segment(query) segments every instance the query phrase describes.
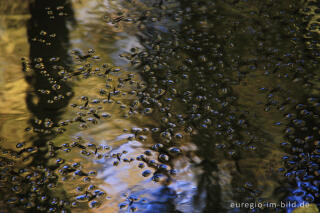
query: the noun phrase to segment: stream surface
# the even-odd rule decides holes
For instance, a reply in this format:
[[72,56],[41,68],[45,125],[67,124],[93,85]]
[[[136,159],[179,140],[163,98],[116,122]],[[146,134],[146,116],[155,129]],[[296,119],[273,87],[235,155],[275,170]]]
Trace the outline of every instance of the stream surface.
[[320,2],[310,0],[75,0],[0,0],[0,213],[41,212],[83,212],[201,213],[284,212],[288,213],[317,212],[320,205],[320,41]]

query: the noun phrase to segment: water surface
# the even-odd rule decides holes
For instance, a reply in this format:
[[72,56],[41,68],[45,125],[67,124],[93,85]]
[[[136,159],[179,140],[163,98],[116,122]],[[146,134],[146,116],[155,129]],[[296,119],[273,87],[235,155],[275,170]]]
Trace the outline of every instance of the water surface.
[[[91,0],[21,1],[4,2],[0,3],[0,101],[0,192],[0,210],[6,212],[235,212],[318,212],[319,198],[319,54],[318,50],[319,6],[316,1],[303,1],[207,0],[188,1],[184,0]],[[296,204],[283,206],[245,207],[237,204],[282,203]],[[307,209],[295,207],[305,203],[311,206]]]

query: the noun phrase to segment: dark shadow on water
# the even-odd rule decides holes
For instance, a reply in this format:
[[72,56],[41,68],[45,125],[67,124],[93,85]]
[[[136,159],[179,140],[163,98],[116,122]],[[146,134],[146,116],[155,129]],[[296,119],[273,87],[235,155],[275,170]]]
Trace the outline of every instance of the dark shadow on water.
[[[193,163],[203,171],[198,178],[197,193],[194,198],[194,207],[203,200],[202,194],[205,193],[203,212],[248,212],[248,209],[231,209],[228,201],[243,202],[265,202],[258,184],[260,173],[254,168],[263,168],[259,160],[270,159],[270,164],[265,166],[270,170],[278,170],[271,165],[281,166],[285,162],[280,159],[273,160],[270,156],[279,144],[274,135],[265,130],[265,124],[257,125],[253,115],[256,111],[268,119],[284,114],[282,107],[290,109],[296,107],[293,102],[287,101],[290,95],[297,96],[310,93],[309,88],[300,89],[316,74],[304,63],[318,65],[305,49],[304,36],[308,23],[299,11],[304,7],[302,3],[285,1],[280,4],[270,1],[263,5],[258,2],[240,1],[177,1],[181,4],[178,8],[182,17],[175,28],[178,33],[164,33],[157,24],[145,21],[144,37],[140,40],[148,54],[141,54],[142,67],[147,65],[151,71],[141,73],[148,85],[146,91],[152,98],[147,100],[152,103],[161,103],[161,111],[154,112],[154,118],[159,124],[161,131],[173,136],[176,130],[174,125],[183,117],[184,127],[192,127],[195,131],[191,135],[191,141],[197,148],[196,155],[201,159],[201,163]],[[244,83],[252,85],[257,89],[261,86],[250,79],[252,73],[265,81],[271,91],[268,97],[264,98],[262,108],[265,112],[259,112],[257,103],[253,101],[245,104],[238,102],[249,89],[240,85]],[[285,200],[290,194],[291,188],[304,186],[292,180],[284,179],[274,171],[268,178],[276,185],[280,185],[268,199]],[[296,164],[315,150],[304,144],[294,149],[294,155],[300,152],[299,156],[293,156],[292,167],[297,168]],[[156,133],[154,139],[165,147],[159,150],[160,154],[167,154],[171,146],[180,146],[173,138],[168,141],[160,139]],[[220,183],[224,172],[230,173],[231,179],[230,188],[224,188]],[[255,209],[254,212],[285,212],[291,209]],[[313,133],[308,130],[302,133],[297,129],[293,133],[305,137]],[[284,27],[296,25],[300,29],[295,34]],[[225,162],[230,162],[231,168],[222,171],[220,167]],[[315,121],[309,121],[306,128],[316,126]],[[302,42],[293,46],[290,39],[298,41],[296,37]],[[301,83],[292,83],[296,77],[302,79]],[[164,95],[156,94],[159,88],[165,91]],[[296,136],[291,136],[290,143],[295,143]],[[178,15],[168,12],[169,19]],[[161,29],[170,28],[170,21]],[[295,68],[286,67],[293,61]],[[225,192],[229,192],[229,197],[222,197]],[[308,70],[308,75],[302,70],[301,66]],[[270,172],[266,169],[262,171],[268,176]],[[186,91],[191,91],[189,95],[181,95]],[[171,45],[176,41],[180,42],[178,46]],[[178,114],[183,114],[179,119],[174,119]],[[259,92],[250,94],[260,97]],[[275,110],[266,115],[270,108]],[[161,13],[155,9],[152,14]],[[294,169],[291,175],[297,174]],[[276,42],[270,38],[278,38]],[[277,99],[269,98],[276,95]],[[315,109],[309,109],[315,114]],[[308,164],[312,161],[302,161]],[[283,133],[282,138],[288,137]],[[306,106],[300,109],[310,108]],[[274,82],[279,82],[277,86]]]
[[69,101],[72,96],[72,88],[70,84],[63,79],[59,72],[68,71],[72,60],[68,54],[69,42],[69,30],[67,24],[74,24],[73,13],[70,1],[66,0],[36,0],[30,2],[29,9],[31,16],[27,23],[28,41],[30,46],[29,59],[23,59],[23,65],[22,67],[29,85],[29,90],[26,97],[26,101],[28,109],[32,114],[32,118],[30,121],[30,128],[25,130],[32,133],[31,146],[13,154],[28,159],[33,159],[27,165],[19,170],[15,169],[15,161],[10,159],[0,159],[4,162],[10,162],[11,166],[6,168],[6,177],[3,176],[1,184],[6,185],[7,191],[1,191],[1,199],[3,202],[1,209],[10,212],[44,212],[57,211],[68,212],[69,207],[67,193],[62,191],[57,194],[52,194],[49,187],[54,187],[58,180],[54,173],[58,165],[48,166],[48,162],[49,158],[54,156],[54,152],[50,153],[48,142],[63,130],[55,130],[62,114]]
[[[34,145],[39,147],[44,146],[49,139],[54,136],[52,128],[57,126],[61,116],[64,112],[63,110],[67,105],[72,96],[72,88],[60,72],[70,72],[71,59],[68,54],[69,46],[69,30],[67,27],[68,23],[74,23],[73,14],[71,3],[67,0],[63,0],[57,1],[53,0],[45,1],[38,0],[30,4],[30,8],[31,18],[28,22],[27,26],[28,34],[28,39],[30,46],[30,61],[32,74],[26,76],[27,81],[30,85],[33,91],[27,94],[26,100],[29,111],[33,113],[35,119],[43,121],[38,123],[31,121],[33,128],[38,134],[39,138],[34,141]],[[46,159],[40,156],[36,158],[38,162]],[[41,155],[42,153],[37,153]]]

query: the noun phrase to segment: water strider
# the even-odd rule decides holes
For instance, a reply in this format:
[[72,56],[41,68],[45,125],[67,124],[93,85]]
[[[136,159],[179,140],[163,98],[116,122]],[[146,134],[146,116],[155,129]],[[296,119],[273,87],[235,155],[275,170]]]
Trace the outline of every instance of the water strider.
[[[282,1],[232,0],[151,0],[91,0],[37,0],[19,1],[0,3],[0,47],[0,100],[0,210],[6,212],[221,212],[318,212],[319,198],[319,159],[320,155],[319,104],[319,5],[317,1],[286,0]],[[309,207],[295,208],[308,203]]]

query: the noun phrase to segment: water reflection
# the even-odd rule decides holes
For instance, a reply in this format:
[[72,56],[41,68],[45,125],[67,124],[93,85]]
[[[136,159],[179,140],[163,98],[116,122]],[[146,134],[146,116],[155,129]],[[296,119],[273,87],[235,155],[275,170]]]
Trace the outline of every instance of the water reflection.
[[[27,81],[31,86],[31,92],[28,93],[26,99],[29,111],[34,114],[34,118],[31,122],[33,126],[34,131],[38,133],[39,137],[39,141],[35,141],[35,145],[39,147],[44,146],[50,137],[44,135],[53,135],[52,129],[58,122],[61,119],[60,116],[63,112],[63,108],[66,107],[72,95],[72,91],[71,87],[63,73],[70,72],[71,59],[68,54],[69,42],[69,31],[67,28],[67,21],[73,21],[73,12],[69,1],[50,1],[46,2],[40,1],[30,2],[30,9],[31,17],[27,24],[28,34],[28,39],[30,47],[29,61],[23,61],[23,66]],[[36,160],[42,160],[42,157]]]
[[[276,189],[282,184],[282,179],[275,169],[281,165],[280,157],[282,151],[272,149],[278,145],[278,140],[282,140],[281,123],[285,122],[281,116],[288,102],[291,91],[303,84],[309,87],[304,75],[300,84],[298,74],[288,74],[288,70],[294,73],[302,69],[297,55],[297,68],[291,69],[292,64],[286,57],[291,57],[296,51],[296,45],[287,40],[278,39],[278,43],[269,44],[266,38],[271,37],[288,38],[295,31],[277,30],[285,23],[300,27],[303,31],[305,23],[300,23],[293,5],[279,5],[271,3],[263,6],[252,2],[211,2],[199,1],[197,2],[183,2],[182,6],[183,10],[175,14],[169,14],[177,21],[183,20],[180,29],[176,35],[173,29],[169,35],[155,26],[159,23],[156,8],[151,12],[143,24],[146,28],[144,36],[141,40],[146,50],[133,63],[141,59],[144,79],[149,83],[147,93],[149,97],[145,98],[145,102],[161,104],[157,118],[164,123],[161,128],[170,147],[176,143],[170,137],[176,134],[176,123],[179,119],[192,134],[191,140],[197,147],[197,153],[201,163],[196,163],[203,171],[198,184],[199,195],[206,191],[206,203],[203,211],[209,212],[213,209],[224,212],[233,201],[244,202],[280,201],[289,195],[290,190]],[[255,90],[266,90],[262,87],[258,89],[255,80],[264,79],[264,83],[270,90],[266,102],[262,98],[262,110],[255,108],[256,100],[251,100],[244,95],[251,95],[259,100],[259,92],[247,91],[253,86]],[[271,113],[273,117],[264,124],[259,123]],[[189,83],[183,84],[184,79],[190,79],[195,84]],[[268,55],[270,51],[276,53],[278,58]],[[247,11],[237,12],[242,7],[247,7]],[[176,121],[172,115],[181,114]],[[292,80],[296,83],[295,87],[290,85]],[[167,146],[164,150],[160,150],[160,157],[162,151],[166,154]],[[272,162],[273,156],[280,161]],[[286,10],[286,17],[274,13],[284,14]],[[176,41],[180,46],[172,46]],[[257,19],[262,16],[266,17],[262,20]],[[272,110],[275,106],[280,111]],[[266,164],[260,163],[263,158]],[[279,191],[276,196],[273,190]],[[248,209],[237,209],[244,212]],[[241,45],[246,40],[246,46]],[[174,61],[168,55],[175,57]],[[282,211],[276,208],[272,211]],[[267,58],[269,63],[264,65]],[[195,202],[199,200],[196,195]],[[310,62],[315,63],[311,58]]]
[[[56,67],[67,69],[67,65],[70,61],[67,56],[68,40],[68,31],[66,27],[66,18],[57,13],[72,13],[70,5],[65,1],[50,1],[45,3],[42,1],[35,1],[29,3],[29,9],[31,16],[27,23],[28,37],[30,48],[29,59],[23,58],[22,64],[23,72],[29,85],[29,88],[26,93],[26,101],[29,112],[32,112],[30,123],[31,127],[24,128],[27,132],[31,131],[32,133],[26,135],[23,141],[11,141],[16,144],[16,150],[3,150],[3,154],[8,153],[11,157],[3,156],[2,160],[6,168],[2,170],[3,184],[4,204],[3,209],[8,209],[12,208],[14,212],[24,211],[28,212],[43,211],[56,211],[65,209],[64,205],[68,205],[68,199],[63,191],[51,193],[50,188],[56,187],[57,179],[53,172],[57,167],[56,165],[48,166],[48,142],[55,134],[52,129],[59,119],[61,113],[61,109],[67,105],[71,89],[67,84],[62,82]],[[58,57],[64,58],[57,65]],[[53,10],[55,10],[53,14],[49,14]],[[3,148],[9,148],[4,145]]]
[[[317,72],[318,64],[316,20],[317,6],[311,2],[288,1],[276,2],[271,0],[263,3],[252,1],[190,1],[178,0],[156,1],[72,1],[30,1],[30,18],[26,24],[30,49],[29,56],[22,60],[22,70],[29,88],[19,92],[26,95],[27,109],[19,109],[25,113],[14,118],[30,120],[30,126],[20,128],[26,131],[19,141],[4,134],[1,149],[1,192],[1,204],[5,210],[13,207],[13,211],[133,212],[291,212],[294,208],[234,208],[229,204],[239,202],[269,202],[292,201],[318,203],[318,114]],[[12,148],[11,140],[17,146]]]

